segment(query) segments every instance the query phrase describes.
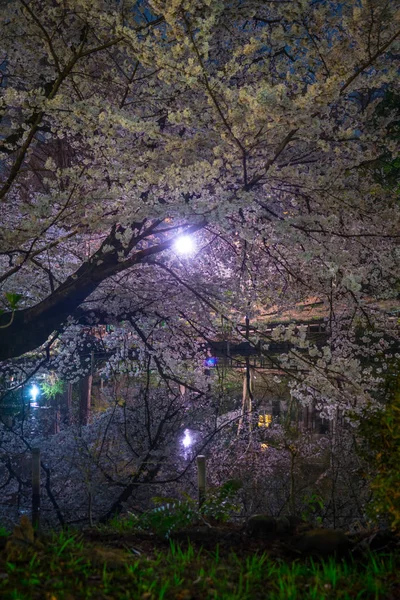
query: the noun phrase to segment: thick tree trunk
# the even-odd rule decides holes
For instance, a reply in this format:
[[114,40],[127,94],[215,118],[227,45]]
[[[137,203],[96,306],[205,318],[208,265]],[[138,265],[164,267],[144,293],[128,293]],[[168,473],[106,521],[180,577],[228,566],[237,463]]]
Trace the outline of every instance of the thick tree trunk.
[[58,401],[52,412],[54,412],[53,413],[51,421],[50,430],[50,435],[54,435],[60,432],[60,415],[61,417],[60,410],[60,406]]
[[79,413],[81,425],[87,425],[89,421],[90,416],[91,400],[92,375],[88,375],[80,381],[79,385],[80,403],[80,413]]
[[72,401],[73,385],[70,381],[66,383],[66,388],[63,394],[62,399],[62,417],[64,422],[68,425],[70,425],[72,421]]

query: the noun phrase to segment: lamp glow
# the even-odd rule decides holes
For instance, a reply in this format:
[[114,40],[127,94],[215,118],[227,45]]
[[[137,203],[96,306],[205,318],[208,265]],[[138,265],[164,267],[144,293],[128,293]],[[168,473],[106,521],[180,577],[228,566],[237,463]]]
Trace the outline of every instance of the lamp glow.
[[206,367],[214,367],[217,365],[218,361],[217,357],[209,357],[205,359],[204,363]]
[[184,433],[185,435],[182,441],[182,445],[186,448],[188,448],[192,445],[193,441],[193,440],[188,429],[185,429]]
[[30,397],[33,402],[36,402],[37,398],[40,393],[39,387],[35,384],[34,383],[30,389]]
[[195,244],[193,238],[187,235],[178,237],[174,244],[174,248],[177,253],[183,255],[187,255],[193,253],[195,249]]

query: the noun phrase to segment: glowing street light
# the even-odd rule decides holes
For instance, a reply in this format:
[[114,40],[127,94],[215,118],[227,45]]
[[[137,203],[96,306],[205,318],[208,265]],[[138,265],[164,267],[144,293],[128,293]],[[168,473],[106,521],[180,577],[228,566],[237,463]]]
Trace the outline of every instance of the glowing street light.
[[195,249],[195,245],[194,241],[192,237],[188,235],[183,235],[176,239],[174,246],[175,251],[179,254],[183,255],[187,255],[193,253]]

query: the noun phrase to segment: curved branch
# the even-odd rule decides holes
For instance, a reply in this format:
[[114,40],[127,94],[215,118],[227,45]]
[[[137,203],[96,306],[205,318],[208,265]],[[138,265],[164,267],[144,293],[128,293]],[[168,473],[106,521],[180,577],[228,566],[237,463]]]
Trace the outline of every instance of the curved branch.
[[[52,332],[59,329],[69,316],[74,316],[77,309],[88,296],[106,279],[145,261],[150,257],[170,248],[175,243],[175,238],[138,250],[129,257],[129,252],[145,237],[151,235],[154,229],[154,223],[141,234],[133,236],[125,249],[118,238],[123,228],[114,226],[98,250],[71,275],[50,295],[34,306],[14,312],[14,321],[6,328],[6,335],[0,336],[0,360],[16,357],[33,350],[44,343]],[[184,233],[193,233],[206,225],[204,221],[198,224],[187,227]],[[10,312],[0,315],[0,327],[9,322]],[[125,260],[121,260],[121,256],[126,256]]]

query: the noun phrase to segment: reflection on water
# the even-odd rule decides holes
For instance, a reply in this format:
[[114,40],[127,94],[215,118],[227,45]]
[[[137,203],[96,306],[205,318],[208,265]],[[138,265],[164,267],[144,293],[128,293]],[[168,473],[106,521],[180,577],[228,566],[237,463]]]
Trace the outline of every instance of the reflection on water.
[[25,418],[27,426],[27,430],[30,436],[44,435],[48,434],[49,424],[48,418],[50,415],[42,411],[48,411],[53,407],[40,405],[39,402],[30,402],[29,406],[29,410],[25,414]]
[[39,401],[27,401],[21,406],[4,406],[0,407],[0,422],[9,428],[18,427],[23,427],[23,435],[28,437],[34,437],[51,433],[55,433],[51,425],[58,415],[53,413],[55,407],[41,405]]

